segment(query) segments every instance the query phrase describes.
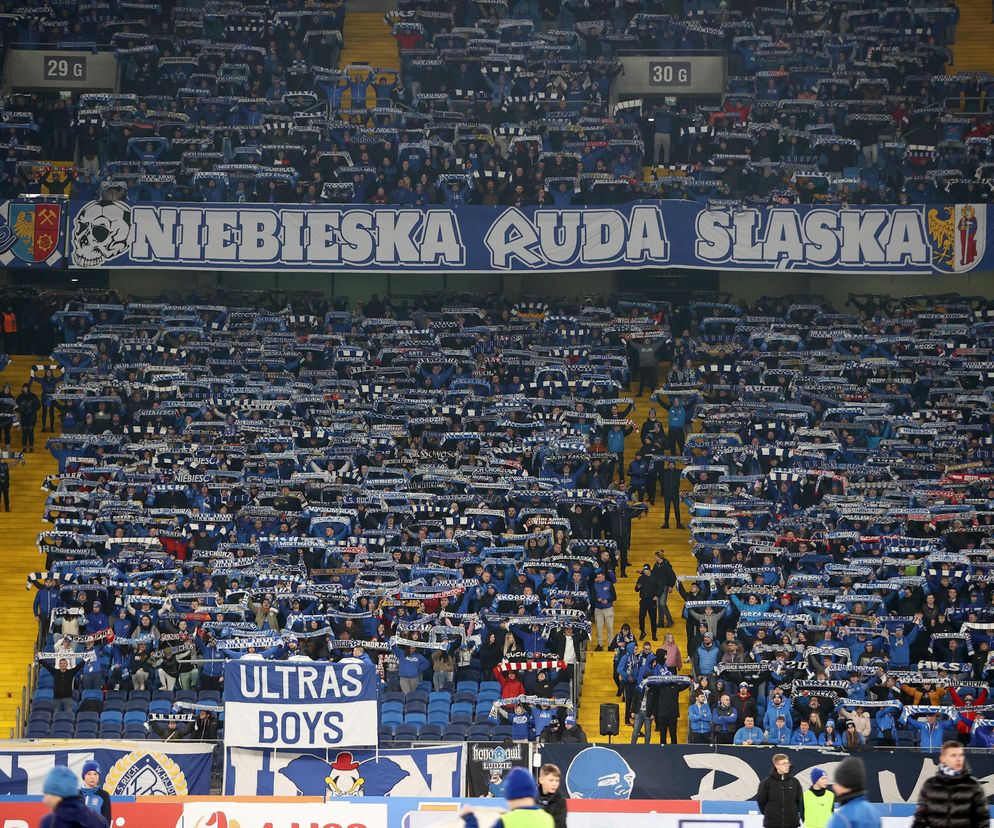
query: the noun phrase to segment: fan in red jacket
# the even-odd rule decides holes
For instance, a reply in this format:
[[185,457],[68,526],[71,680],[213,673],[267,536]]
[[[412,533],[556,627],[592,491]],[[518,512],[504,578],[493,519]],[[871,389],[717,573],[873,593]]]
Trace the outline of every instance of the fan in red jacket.
[[[949,693],[954,703],[957,708],[983,705],[986,701],[988,696],[988,692],[986,688],[981,690],[979,696],[975,699],[972,692],[966,692],[961,697],[955,688],[949,687]],[[969,735],[972,729],[972,724],[977,715],[976,711],[971,710],[962,712],[956,727],[957,733]]]

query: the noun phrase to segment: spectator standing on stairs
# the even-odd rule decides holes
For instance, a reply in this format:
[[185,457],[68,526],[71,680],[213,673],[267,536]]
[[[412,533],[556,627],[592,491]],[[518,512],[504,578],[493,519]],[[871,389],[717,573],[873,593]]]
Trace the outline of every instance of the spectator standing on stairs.
[[675,623],[668,607],[668,595],[677,582],[676,575],[672,565],[665,555],[665,550],[658,550],[655,555],[656,560],[652,570],[652,576],[656,585],[657,619],[656,626],[663,628],[672,627]]
[[617,599],[614,583],[608,579],[604,570],[599,570],[596,575],[593,588],[595,605],[594,618],[596,627],[597,641],[596,651],[602,651],[610,642],[614,635],[614,604]]
[[637,362],[639,379],[639,385],[637,396],[641,397],[645,388],[649,388],[650,394],[655,391],[658,384],[658,372],[659,350],[669,341],[667,336],[654,339],[641,339],[627,341],[627,345],[634,355]]
[[661,492],[664,504],[664,522],[661,528],[669,529],[670,513],[672,507],[678,529],[683,529],[680,507],[680,486],[681,480],[680,471],[676,465],[676,461],[668,458],[659,476]]
[[10,473],[8,465],[5,460],[0,459],[0,499],[3,503],[5,512],[10,512],[9,489]]
[[650,623],[652,641],[657,639],[657,622],[656,617],[658,584],[652,573],[650,566],[644,565],[635,585],[635,590],[639,595],[639,618],[640,640],[646,640],[646,617]]

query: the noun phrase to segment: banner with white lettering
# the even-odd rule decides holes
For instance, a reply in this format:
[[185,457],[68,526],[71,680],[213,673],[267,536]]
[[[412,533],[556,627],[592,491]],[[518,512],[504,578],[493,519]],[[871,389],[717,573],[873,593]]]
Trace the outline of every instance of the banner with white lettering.
[[358,661],[329,662],[274,662],[240,659],[225,664],[224,699],[226,747],[268,747],[315,748],[366,746],[376,744],[378,731],[377,680],[375,669],[371,664]]
[[452,797],[461,795],[466,747],[460,742],[431,747],[376,750],[341,750],[335,749],[300,751],[263,748],[225,748],[224,794],[234,796],[322,797],[326,798],[387,796]]
[[822,206],[716,207],[683,200],[633,202],[616,206],[504,209],[481,206],[414,208],[356,205],[291,205],[235,203],[129,203],[121,201],[72,202],[69,255],[73,268],[166,268],[359,272],[404,270],[408,272],[581,271],[600,269],[675,267],[717,270],[786,270],[802,273],[856,273],[865,274],[950,273],[994,269],[994,243],[987,245],[994,223],[987,221],[991,206],[965,204],[856,207]]

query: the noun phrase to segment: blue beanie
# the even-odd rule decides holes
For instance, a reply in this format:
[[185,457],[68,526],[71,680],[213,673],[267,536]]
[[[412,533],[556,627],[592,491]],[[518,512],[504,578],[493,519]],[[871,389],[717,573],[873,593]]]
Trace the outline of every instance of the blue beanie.
[[503,791],[505,799],[511,800],[537,797],[537,787],[534,779],[527,769],[520,767],[513,767],[506,777]]
[[80,792],[80,779],[68,766],[57,765],[50,770],[45,779],[43,786],[43,793],[53,795],[64,799],[77,796]]
[[94,772],[100,773],[100,765],[94,760],[87,760],[83,765],[81,773],[81,777],[85,777],[90,772]]
[[823,769],[819,768],[814,768],[811,772],[810,777],[812,785],[816,784],[819,780],[827,775]]

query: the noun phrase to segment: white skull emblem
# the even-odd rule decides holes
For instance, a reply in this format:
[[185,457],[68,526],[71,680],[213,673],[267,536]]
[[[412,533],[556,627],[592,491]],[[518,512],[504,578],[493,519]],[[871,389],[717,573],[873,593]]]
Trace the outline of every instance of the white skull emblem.
[[101,200],[88,203],[77,215],[74,222],[72,234],[72,259],[74,265],[84,267],[98,267],[127,251],[131,230],[132,211],[130,206],[123,202]]

